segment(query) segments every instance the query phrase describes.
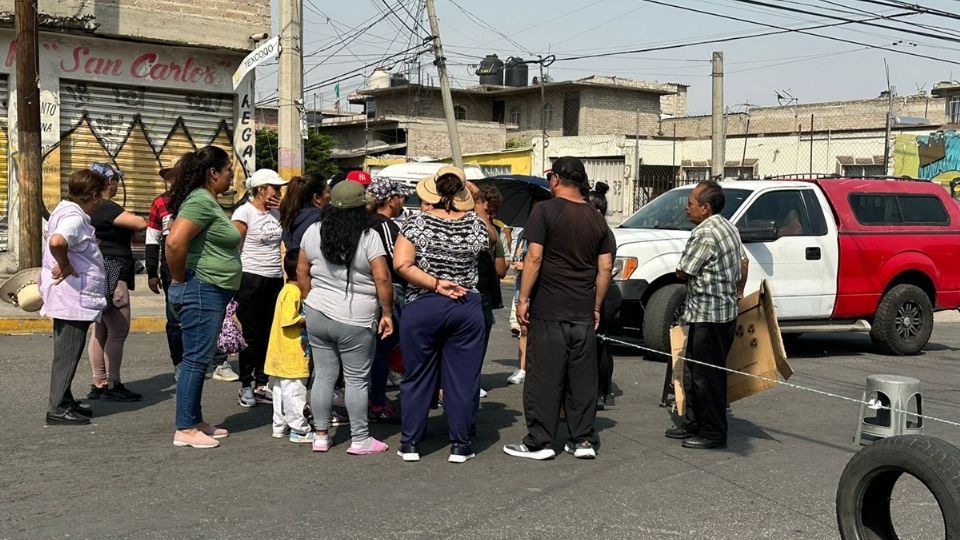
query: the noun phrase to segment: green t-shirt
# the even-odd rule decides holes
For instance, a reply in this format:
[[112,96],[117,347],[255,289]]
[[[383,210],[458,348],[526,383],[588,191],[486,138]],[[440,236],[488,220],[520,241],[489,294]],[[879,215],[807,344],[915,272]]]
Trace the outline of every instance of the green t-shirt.
[[187,219],[202,229],[200,233],[192,239],[188,248],[186,266],[194,270],[197,276],[204,282],[230,290],[239,290],[242,270],[238,246],[241,240],[240,233],[234,224],[229,220],[216,200],[206,189],[198,188],[191,192],[179,208],[177,218]]

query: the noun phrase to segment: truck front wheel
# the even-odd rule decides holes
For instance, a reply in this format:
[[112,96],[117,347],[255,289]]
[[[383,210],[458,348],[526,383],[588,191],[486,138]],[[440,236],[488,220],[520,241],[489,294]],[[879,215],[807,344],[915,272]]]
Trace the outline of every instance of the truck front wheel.
[[670,360],[670,330],[671,326],[678,324],[683,311],[686,294],[686,287],[682,284],[670,284],[664,286],[653,293],[646,303],[643,318],[643,339],[646,347],[662,352],[662,354],[647,352],[648,358],[655,360]]
[[901,284],[889,290],[881,300],[872,324],[871,340],[886,353],[897,355],[908,355],[917,354],[927,343],[932,332],[933,322],[933,308],[930,299],[924,291],[915,285]]

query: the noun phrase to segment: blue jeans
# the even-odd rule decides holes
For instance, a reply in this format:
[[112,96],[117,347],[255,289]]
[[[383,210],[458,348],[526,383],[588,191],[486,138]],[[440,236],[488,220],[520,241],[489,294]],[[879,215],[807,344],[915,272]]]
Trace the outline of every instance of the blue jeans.
[[216,342],[219,335],[225,314],[226,307],[235,292],[202,281],[194,275],[193,271],[188,269],[185,282],[181,284],[172,284],[169,291],[169,298],[179,318],[184,349],[177,386],[176,399],[176,427],[181,430],[194,428],[203,421],[201,407],[201,397],[207,368],[216,351]]

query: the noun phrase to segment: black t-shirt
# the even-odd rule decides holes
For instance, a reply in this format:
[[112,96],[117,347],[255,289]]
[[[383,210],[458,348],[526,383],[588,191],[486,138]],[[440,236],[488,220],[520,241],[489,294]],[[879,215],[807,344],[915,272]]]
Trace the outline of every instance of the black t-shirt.
[[572,202],[562,198],[555,198],[539,203],[531,212],[524,231],[527,243],[543,245],[543,255],[538,278],[531,295],[530,316],[544,320],[592,323],[596,292],[597,260],[601,254],[613,253],[616,248],[614,235],[602,216],[589,204]]
[[368,228],[376,232],[380,238],[386,253],[386,261],[390,270],[392,282],[399,285],[407,282],[394,270],[393,261],[395,243],[400,234],[400,230],[399,226],[394,220],[376,212],[370,216],[368,223]]
[[104,200],[91,215],[91,224],[95,227],[101,253],[105,256],[132,258],[131,242],[133,234],[132,230],[114,225],[114,220],[124,212],[124,208],[112,201]]

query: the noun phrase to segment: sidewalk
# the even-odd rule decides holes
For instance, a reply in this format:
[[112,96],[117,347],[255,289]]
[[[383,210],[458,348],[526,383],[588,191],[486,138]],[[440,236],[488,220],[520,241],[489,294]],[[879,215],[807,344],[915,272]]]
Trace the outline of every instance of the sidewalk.
[[[136,276],[135,290],[131,292],[132,319],[131,332],[139,333],[148,332],[163,332],[166,323],[164,297],[162,294],[154,294],[147,285],[147,276],[144,274]],[[24,334],[47,333],[52,332],[52,323],[50,319],[41,316],[37,313],[27,313],[12,305],[0,301],[0,334]]]

